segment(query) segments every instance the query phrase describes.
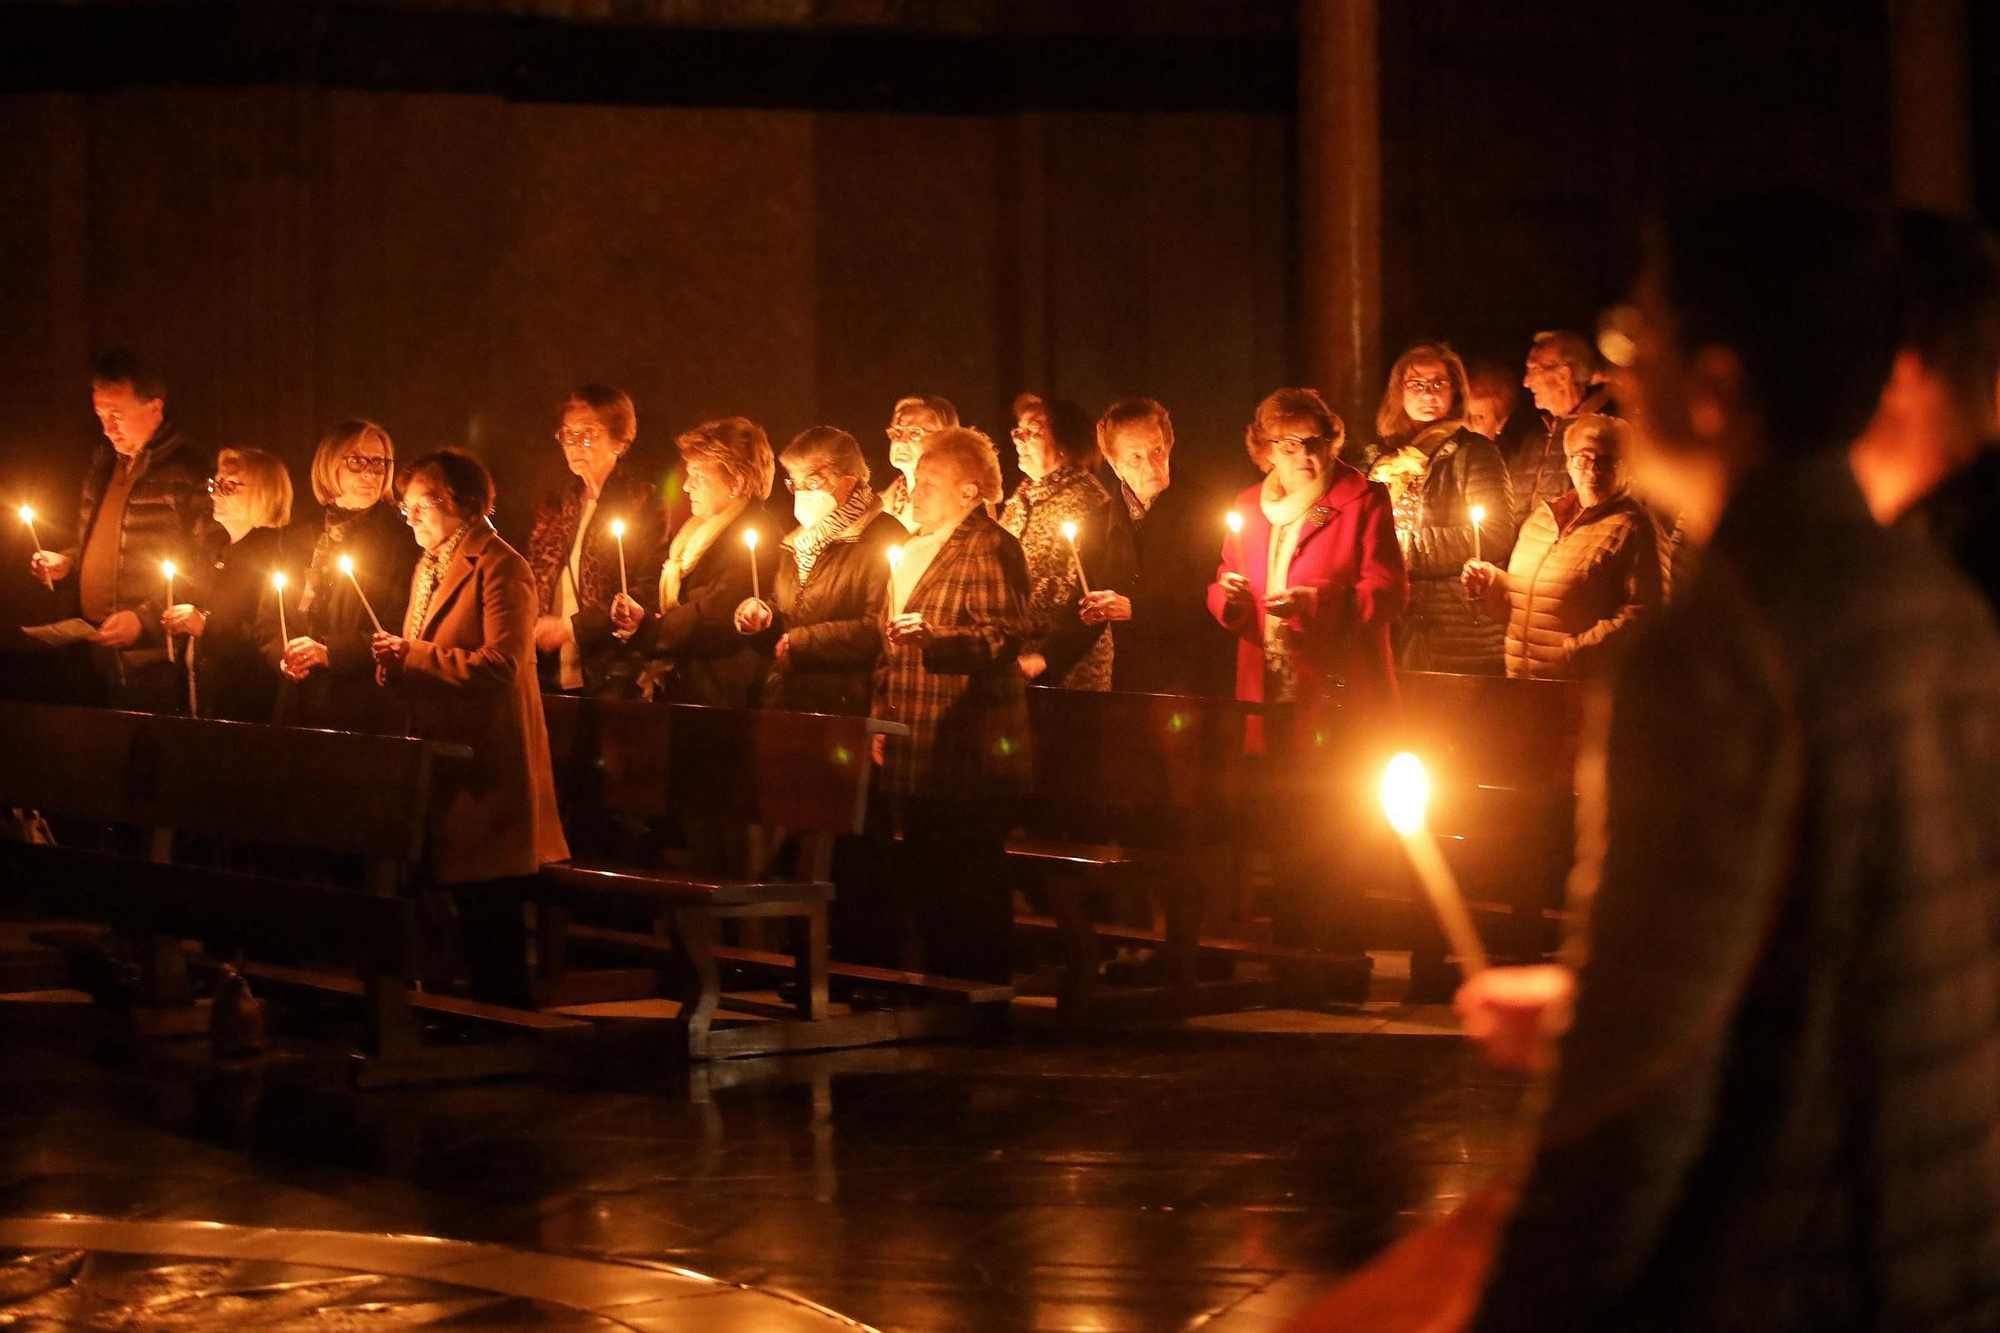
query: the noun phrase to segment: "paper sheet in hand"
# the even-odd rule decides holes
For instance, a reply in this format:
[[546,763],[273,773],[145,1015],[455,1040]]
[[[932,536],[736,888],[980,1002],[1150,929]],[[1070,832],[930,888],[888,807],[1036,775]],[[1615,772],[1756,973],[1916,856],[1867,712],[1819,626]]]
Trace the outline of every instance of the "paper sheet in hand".
[[22,627],[23,632],[38,643],[51,648],[60,647],[87,639],[96,632],[96,627],[86,620],[73,617],[61,621],[40,625]]

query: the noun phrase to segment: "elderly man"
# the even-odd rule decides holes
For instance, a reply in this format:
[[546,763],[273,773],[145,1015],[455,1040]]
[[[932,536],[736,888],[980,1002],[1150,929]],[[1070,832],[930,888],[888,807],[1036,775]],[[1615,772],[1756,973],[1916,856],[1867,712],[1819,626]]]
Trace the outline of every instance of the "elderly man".
[[1650,513],[1628,493],[1624,461],[1627,426],[1614,418],[1590,415],[1573,421],[1563,439],[1573,491],[1537,508],[1522,529],[1505,571],[1487,561],[1468,561],[1462,574],[1466,593],[1507,626],[1505,649],[1507,673],[1512,678],[1573,679],[1593,674],[1595,666],[1664,600],[1667,577],[1663,536]]
[[211,523],[204,468],[178,428],[166,417],[165,381],[129,350],[103,355],[92,378],[92,400],[109,448],[99,449],[85,477],[77,524],[78,544],[61,551],[37,550],[29,560],[33,576],[54,583],[76,575],[80,615],[96,625],[93,656],[111,706],[144,711],[173,711],[182,692],[159,620],[167,604],[163,562],[172,561],[177,571],[176,597],[185,602],[196,585],[195,553]]
[[1211,501],[1186,480],[1175,486],[1171,472],[1174,428],[1166,408],[1148,397],[1113,403],[1095,425],[1099,447],[1119,481],[1121,513],[1129,521],[1136,566],[1130,596],[1111,588],[1095,588],[1082,599],[1081,616],[1086,623],[1110,623],[1114,637],[1112,688],[1121,691],[1186,695],[1226,695],[1228,688],[1226,642],[1203,605],[1222,542],[1224,503]]
[[1565,330],[1537,332],[1532,342],[1522,383],[1532,394],[1539,419],[1529,421],[1514,446],[1509,461],[1516,529],[1540,505],[1554,500],[1571,489],[1561,440],[1570,423],[1580,416],[1611,412],[1609,387],[1592,384],[1596,362],[1589,344],[1580,334]]

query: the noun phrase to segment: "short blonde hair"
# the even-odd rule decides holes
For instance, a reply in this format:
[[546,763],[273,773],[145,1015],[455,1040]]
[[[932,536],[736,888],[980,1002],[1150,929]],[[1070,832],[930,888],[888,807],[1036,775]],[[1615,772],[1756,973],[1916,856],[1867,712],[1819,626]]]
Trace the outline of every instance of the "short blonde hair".
[[766,433],[762,427],[741,415],[708,421],[681,434],[675,442],[685,462],[707,462],[720,469],[730,482],[732,490],[758,500],[766,499],[771,492],[775,476],[775,459]]
[[935,395],[906,395],[896,401],[892,409],[891,424],[906,413],[927,412],[938,421],[937,429],[955,428],[961,424],[957,409],[950,400]]
[[961,476],[978,484],[981,498],[989,503],[998,503],[1003,497],[1002,476],[997,452],[991,439],[977,429],[966,427],[953,427],[929,433],[924,440],[923,459],[928,460],[935,456],[950,460],[957,468]]
[[311,468],[311,479],[315,498],[323,505],[333,505],[339,493],[338,475],[344,458],[358,446],[371,439],[378,440],[388,461],[384,474],[384,495],[388,493],[390,479],[395,475],[395,451],[392,439],[383,427],[367,419],[353,419],[336,425],[323,435],[317,448]]
[[1577,453],[1585,444],[1596,443],[1599,452],[1618,457],[1625,456],[1630,438],[1630,428],[1625,421],[1603,414],[1586,414],[1575,419],[1569,423],[1563,437],[1563,445],[1566,456]]
[[290,522],[294,496],[293,486],[288,470],[280,459],[265,450],[229,448],[218,452],[215,475],[234,474],[244,485],[246,507],[256,527],[283,527]]

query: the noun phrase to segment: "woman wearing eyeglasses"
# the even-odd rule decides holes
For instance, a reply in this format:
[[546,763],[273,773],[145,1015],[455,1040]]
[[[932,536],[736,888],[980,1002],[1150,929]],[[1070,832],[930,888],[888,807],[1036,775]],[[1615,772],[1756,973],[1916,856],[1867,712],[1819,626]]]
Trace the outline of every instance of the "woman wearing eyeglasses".
[[775,657],[761,700],[767,708],[861,716],[869,712],[882,645],[879,626],[890,574],[888,551],[910,535],[867,484],[867,467],[858,442],[847,431],[819,426],[797,435],[780,456],[797,526],[782,540],[769,600],[747,599],[736,608],[735,626]]
[[[604,698],[636,698],[644,657],[616,634],[610,610],[615,596],[626,590],[646,613],[656,610],[656,586],[663,555],[663,511],[654,485],[623,462],[636,437],[636,414],[630,396],[614,388],[592,384],[576,388],[562,404],[556,436],[571,476],[561,487],[538,500],[525,553],[536,581],[538,605],[535,637],[542,690]],[[622,560],[615,524],[623,524]]]
[[[372,421],[357,419],[336,424],[319,442],[311,469],[313,492],[320,506],[288,531],[283,567],[297,600],[287,603],[288,627],[294,636],[284,647],[279,721],[294,725],[387,734],[404,730],[404,711],[394,696],[377,685],[370,644],[375,627],[361,594],[387,629],[400,627],[418,555],[390,492],[396,453],[389,433]],[[343,555],[352,563],[352,577],[339,567]]]
[[[1376,420],[1380,443],[1372,455],[1370,476],[1388,486],[1394,501],[1397,533],[1410,577],[1410,611],[1400,635],[1399,664],[1405,670],[1498,676],[1504,669],[1504,626],[1466,596],[1460,572],[1475,557],[1504,567],[1515,538],[1511,482],[1497,445],[1466,427],[1467,379],[1461,359],[1444,343],[1423,343],[1406,350],[1391,370]],[[1476,537],[1473,510],[1481,511]]]
[[914,532],[916,525],[911,506],[911,488],[924,437],[931,432],[959,426],[960,422],[956,406],[946,399],[935,395],[910,395],[899,399],[892,409],[892,419],[886,431],[890,461],[896,475],[880,493],[884,510],[899,521],[906,530]]
[[169,606],[162,615],[162,627],[170,634],[188,636],[185,662],[192,678],[191,711],[198,716],[250,722],[272,722],[279,684],[278,664],[281,648],[271,572],[280,564],[283,526],[290,521],[294,489],[283,462],[266,451],[225,449],[218,455],[215,473],[207,482],[214,520],[221,530],[202,553],[196,601]]

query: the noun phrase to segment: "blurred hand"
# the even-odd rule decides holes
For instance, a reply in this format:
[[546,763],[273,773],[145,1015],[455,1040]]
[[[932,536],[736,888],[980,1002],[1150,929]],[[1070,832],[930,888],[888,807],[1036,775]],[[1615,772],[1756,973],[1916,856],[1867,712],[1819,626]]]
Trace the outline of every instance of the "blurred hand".
[[1466,563],[1462,571],[1461,578],[1467,597],[1473,600],[1483,599],[1489,590],[1500,583],[1504,572],[1495,564],[1481,560],[1473,560]]
[[97,630],[91,637],[90,642],[117,649],[128,648],[137,642],[143,633],[143,624],[136,613],[130,610],[122,610],[113,613],[102,622]]
[[789,635],[781,635],[776,643],[774,651],[776,662],[780,665],[789,666]]
[[567,618],[558,616],[541,616],[535,621],[534,638],[537,651],[545,653],[554,652],[573,640],[572,626]]
[[1264,603],[1265,613],[1280,618],[1288,618],[1312,615],[1317,605],[1317,590],[1308,586],[1299,586],[1284,589],[1266,596]]
[[1245,576],[1232,572],[1221,575],[1219,582],[1225,591],[1226,599],[1231,605],[1240,606],[1248,605],[1254,601],[1254,592],[1251,584]]
[[1571,1002],[1575,988],[1575,975],[1568,967],[1556,964],[1490,968],[1463,982],[1454,999],[1466,1035],[1495,1067],[1526,1074],[1542,1074],[1552,1067],[1556,1041],[1569,1024]]
[[750,635],[760,633],[772,623],[773,611],[769,604],[757,598],[748,598],[739,604],[735,612],[735,626],[739,634]]
[[301,681],[315,668],[325,669],[331,664],[328,651],[325,645],[304,635],[292,639],[285,645],[281,669],[288,678]]
[[887,735],[878,731],[871,736],[871,759],[874,765],[880,767],[885,763]]
[[30,569],[35,578],[50,582],[59,581],[67,576],[74,565],[70,558],[56,552],[47,550],[37,550],[30,556]]
[[380,668],[400,668],[405,663],[409,649],[409,641],[401,637],[379,632],[371,638],[371,652],[374,660]]
[[190,604],[176,604],[163,611],[161,619],[162,626],[168,633],[183,634],[198,638],[205,630],[206,616]]
[[1047,671],[1047,663],[1045,655],[1037,653],[1023,653],[1016,659],[1022,674],[1028,681],[1033,681],[1041,677]]
[[931,638],[931,631],[920,613],[910,612],[895,616],[887,623],[886,636],[891,644],[898,646],[911,645],[920,646]]
[[1130,621],[1132,617],[1132,606],[1129,598],[1111,590],[1097,590],[1085,595],[1081,609],[1081,619],[1088,624],[1099,624],[1114,621]]
[[610,609],[610,615],[619,632],[626,636],[633,634],[645,618],[646,613],[643,607],[622,591],[614,597]]

